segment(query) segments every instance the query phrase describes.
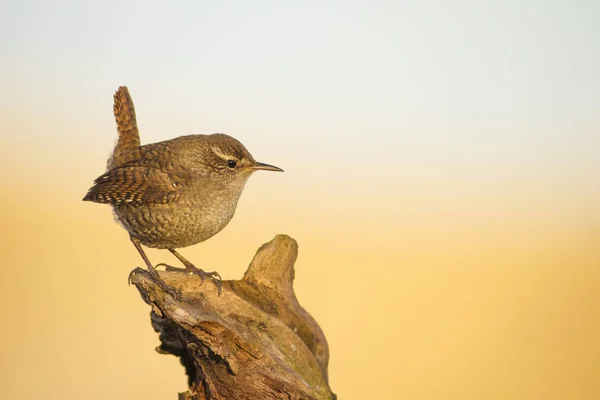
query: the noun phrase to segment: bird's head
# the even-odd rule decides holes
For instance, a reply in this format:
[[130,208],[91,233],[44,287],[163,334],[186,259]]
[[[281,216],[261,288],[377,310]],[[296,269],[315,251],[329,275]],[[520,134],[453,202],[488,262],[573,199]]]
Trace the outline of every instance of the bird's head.
[[207,137],[209,151],[208,158],[212,171],[211,177],[224,181],[234,182],[235,181],[245,181],[254,172],[260,170],[284,172],[281,168],[256,161],[250,153],[239,141],[232,137],[224,134],[212,134]]

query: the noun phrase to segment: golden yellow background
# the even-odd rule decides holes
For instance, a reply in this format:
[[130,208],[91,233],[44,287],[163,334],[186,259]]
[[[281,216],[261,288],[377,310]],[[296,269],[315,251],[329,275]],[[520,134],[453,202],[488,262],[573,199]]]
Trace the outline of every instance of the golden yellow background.
[[[109,207],[80,201],[95,177],[101,174],[116,137],[111,96],[118,85],[127,84],[135,102],[143,144],[191,133],[227,132],[241,140],[258,160],[283,167],[285,174],[258,173],[250,179],[233,222],[218,236],[181,252],[201,267],[218,270],[225,279],[240,278],[258,247],[278,233],[287,233],[300,243],[295,285],[300,302],[321,323],[331,347],[330,384],[340,399],[600,399],[600,154],[598,6],[582,1],[558,4],[510,1],[487,6],[464,2],[413,2],[287,6],[276,3],[101,3],[25,1],[7,5],[3,13],[0,113],[0,222],[0,254],[4,267],[0,287],[0,399],[172,399],[187,386],[179,360],[153,352],[159,340],[150,326],[149,309],[125,280],[130,270],[143,264],[124,231],[113,221]],[[167,251],[149,250],[152,262],[175,262]]]

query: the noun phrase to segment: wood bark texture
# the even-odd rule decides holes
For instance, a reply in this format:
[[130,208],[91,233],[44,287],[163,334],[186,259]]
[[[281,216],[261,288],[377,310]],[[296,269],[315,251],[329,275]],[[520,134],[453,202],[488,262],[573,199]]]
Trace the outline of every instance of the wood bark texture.
[[219,296],[216,286],[210,281],[202,282],[198,276],[172,271],[159,272],[160,278],[179,293],[176,297],[162,289],[149,274],[135,273],[130,280],[138,289],[143,299],[152,307],[151,316],[152,325],[159,334],[160,343],[157,352],[176,355],[180,358],[188,376],[189,391],[179,394],[179,399],[190,400],[227,399],[312,399],[336,399],[328,384],[327,369],[329,354],[325,336],[316,321],[299,305],[293,289],[294,265],[298,252],[298,246],[294,239],[284,235],[278,235],[270,242],[260,247],[242,279],[222,282],[222,292]]

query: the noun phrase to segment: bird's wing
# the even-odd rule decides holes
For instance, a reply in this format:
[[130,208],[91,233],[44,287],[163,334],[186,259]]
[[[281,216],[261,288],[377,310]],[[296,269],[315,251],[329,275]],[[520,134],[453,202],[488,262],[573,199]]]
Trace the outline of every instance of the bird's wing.
[[127,204],[135,206],[150,204],[162,204],[174,202],[180,197],[182,186],[177,177],[173,177],[168,173],[155,168],[130,164],[111,169],[96,179],[83,200],[116,205]]

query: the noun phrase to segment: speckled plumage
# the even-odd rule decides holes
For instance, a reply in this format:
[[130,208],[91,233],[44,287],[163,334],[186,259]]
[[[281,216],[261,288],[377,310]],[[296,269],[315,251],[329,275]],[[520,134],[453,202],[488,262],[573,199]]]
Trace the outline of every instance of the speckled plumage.
[[132,101],[126,88],[122,87],[116,92],[114,109],[119,135],[119,139],[108,162],[108,171],[95,180],[83,200],[112,204],[117,221],[130,233],[131,239],[149,247],[171,249],[194,245],[211,237],[223,229],[232,219],[239,199],[248,177],[257,169],[280,170],[276,167],[256,162],[250,153],[239,141],[225,134],[199,135],[184,136],[162,142],[140,146],[139,135]]

